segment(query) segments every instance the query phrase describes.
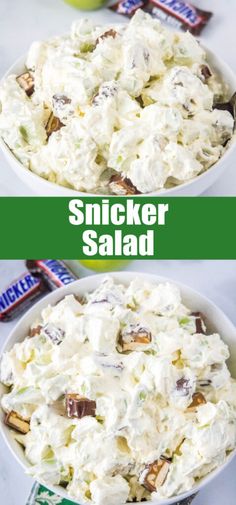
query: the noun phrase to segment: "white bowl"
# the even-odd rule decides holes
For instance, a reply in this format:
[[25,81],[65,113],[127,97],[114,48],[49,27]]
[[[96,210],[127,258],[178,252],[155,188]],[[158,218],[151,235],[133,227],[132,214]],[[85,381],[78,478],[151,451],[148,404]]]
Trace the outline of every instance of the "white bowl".
[[[197,196],[213,185],[218,178],[232,165],[235,160],[236,154],[236,142],[232,141],[226,150],[221,159],[205,172],[191,180],[170,189],[165,189],[148,193],[151,196]],[[19,178],[35,193],[42,196],[95,196],[91,193],[81,192],[61,186],[55,183],[50,182],[27,169],[13,154],[4,141],[0,137],[0,146],[10,166]],[[211,51],[202,45],[206,51],[209,64],[212,66],[228,85],[230,96],[236,91],[236,75],[226,64]],[[3,78],[4,79],[11,74],[19,75],[25,71],[25,66],[26,56],[23,56],[13,64]],[[138,196],[146,196],[146,194]]]
[[[216,305],[207,298],[185,285],[175,282],[173,283],[180,287],[183,301],[192,311],[200,311],[205,314],[207,326],[211,331],[218,331],[225,342],[229,347],[231,355],[228,364],[232,375],[236,378],[236,329],[232,323]],[[96,289],[106,274],[101,274],[90,276],[77,281],[67,286],[54,291],[45,297],[32,307],[21,319],[10,334],[3,348],[3,352],[10,350],[15,343],[23,340],[25,337],[29,328],[38,316],[42,309],[49,304],[55,304],[67,294],[75,293],[81,295],[92,290]],[[144,502],[148,505],[154,504],[163,505],[171,504],[181,500],[197,492],[219,474],[229,463],[235,455],[236,451],[233,451],[227,458],[225,463],[200,481],[196,486],[189,491],[175,497],[168,499],[156,501],[150,501]],[[14,439],[12,431],[4,424],[4,413],[1,409],[0,416],[0,430],[7,444],[13,455],[25,470],[30,466],[25,457],[23,449]],[[172,282],[171,280],[163,277],[132,272],[119,272],[110,274],[117,281],[126,285],[132,281],[137,276],[147,281],[158,283],[167,281]],[[65,489],[60,486],[47,486],[50,490],[67,499],[71,499]],[[2,385],[0,385],[0,397],[8,390]]]

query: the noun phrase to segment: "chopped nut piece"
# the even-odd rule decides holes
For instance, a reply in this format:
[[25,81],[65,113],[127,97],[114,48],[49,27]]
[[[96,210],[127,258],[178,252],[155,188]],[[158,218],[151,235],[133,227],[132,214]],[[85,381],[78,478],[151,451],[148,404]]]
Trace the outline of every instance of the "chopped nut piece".
[[122,351],[129,351],[138,350],[142,345],[146,345],[150,343],[152,339],[151,333],[145,328],[137,326],[131,326],[128,330],[124,330],[120,333],[119,342],[120,345],[122,349]]
[[204,81],[207,81],[212,75],[212,73],[208,65],[201,65],[200,69],[202,77],[203,77]]
[[143,484],[146,489],[151,492],[157,491],[157,489],[163,485],[166,479],[169,469],[171,462],[171,461],[166,459],[166,458],[161,457],[160,459],[149,465],[146,468],[141,476],[141,481],[142,479],[142,475],[144,476],[143,480]]
[[23,434],[27,434],[29,432],[30,428],[30,423],[29,421],[22,418],[19,414],[14,411],[12,411],[6,415],[5,420],[5,424],[10,427]]
[[96,41],[96,45],[99,44],[100,40],[102,40],[106,38],[111,37],[114,39],[117,35],[118,34],[114,29],[110,29],[108,30],[98,37]]
[[202,334],[206,334],[206,329],[203,316],[201,312],[194,312],[190,314],[192,315],[190,316],[194,316],[195,318],[196,333]]
[[68,417],[75,417],[80,419],[86,416],[93,416],[93,418],[96,414],[96,402],[94,401],[79,395],[80,394],[68,393],[66,395],[66,409]]
[[200,392],[196,392],[198,393],[194,393],[192,397],[192,401],[190,405],[188,406],[187,411],[190,412],[194,412],[198,406],[202,405],[207,403],[205,398],[203,394]]
[[29,337],[33,337],[40,334],[41,330],[42,330],[42,326],[40,325],[39,325],[36,327],[30,328],[29,333],[28,337],[29,335]]
[[21,88],[24,90],[28,97],[29,97],[33,94],[34,90],[34,80],[33,75],[29,72],[25,72],[17,77],[16,79]]
[[51,114],[46,125],[46,129],[47,137],[49,138],[51,134],[59,130],[64,126],[63,123],[61,123],[60,119],[54,116],[52,112]]
[[117,174],[112,176],[109,182],[109,186],[112,193],[115,194],[119,195],[123,195],[142,194],[138,190],[132,183],[130,179],[122,177],[121,175]]

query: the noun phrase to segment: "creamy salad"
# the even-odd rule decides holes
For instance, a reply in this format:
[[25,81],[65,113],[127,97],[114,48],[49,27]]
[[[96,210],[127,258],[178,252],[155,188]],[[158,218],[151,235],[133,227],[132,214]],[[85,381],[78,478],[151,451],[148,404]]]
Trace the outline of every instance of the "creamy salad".
[[219,160],[233,134],[234,120],[232,112],[226,103],[229,98],[229,92],[226,85],[207,61],[206,52],[190,33],[176,33],[167,29],[157,20],[139,10],[128,24],[109,26],[94,26],[90,20],[85,19],[74,22],[69,35],[55,37],[45,42],[34,42],[29,50],[23,75],[11,75],[2,82],[0,89],[0,134],[15,156],[30,170],[49,181],[84,192],[125,194],[146,193],[180,184],[192,179],[206,170]]
[[48,306],[34,323],[25,339],[3,355],[1,366],[1,380],[10,390],[2,397],[1,404],[6,414],[6,424],[13,428],[17,440],[25,449],[25,455],[30,464],[28,473],[47,485],[60,484],[66,488],[70,496],[80,503],[119,505],[126,502],[167,498],[192,489],[202,477],[224,463],[229,452],[234,450],[236,445],[236,382],[231,376],[226,364],[230,352],[218,333],[211,334],[206,328],[202,314],[190,311],[182,302],[179,288],[169,283],[151,284],[138,278],[127,286],[119,285],[108,276],[95,291],[86,295],[83,299],[72,295],[67,296],[54,306]]

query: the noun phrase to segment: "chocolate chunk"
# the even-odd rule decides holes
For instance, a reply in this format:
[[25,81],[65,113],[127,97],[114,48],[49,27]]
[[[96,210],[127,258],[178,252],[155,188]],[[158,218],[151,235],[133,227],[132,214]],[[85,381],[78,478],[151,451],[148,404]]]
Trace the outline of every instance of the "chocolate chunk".
[[189,379],[185,379],[183,376],[181,379],[177,380],[176,385],[176,390],[182,394],[182,396],[188,396],[189,392],[191,388],[191,386],[189,384]]
[[208,65],[201,65],[200,67],[200,71],[202,76],[204,79],[204,81],[207,81],[212,75],[212,73]]
[[195,317],[195,321],[196,333],[201,334],[206,334],[206,330],[203,316],[201,312],[192,312],[191,315]]
[[99,44],[100,41],[105,39],[111,37],[114,39],[117,35],[118,34],[114,29],[110,29],[108,30],[98,37],[96,41],[96,45]]
[[54,104],[58,105],[57,104],[63,107],[64,106],[71,103],[71,99],[66,96],[62,94],[55,94],[52,99],[53,103],[54,106]]
[[29,72],[25,72],[17,77],[16,79],[21,88],[24,90],[28,97],[29,97],[33,94],[34,90],[34,79],[33,75]]
[[151,332],[145,328],[144,328],[140,326],[130,326],[130,328],[122,331],[120,334],[119,339],[119,344],[121,347],[123,352],[124,351],[130,351],[139,350],[142,345],[146,345],[150,343],[152,339]]
[[75,417],[80,419],[86,416],[93,416],[93,418],[96,414],[96,402],[94,401],[81,396],[79,394],[67,393],[66,396],[66,408],[67,416],[71,418]]
[[30,421],[23,418],[17,413],[14,411],[12,411],[6,415],[5,420],[5,424],[10,427],[23,434],[27,434],[29,432],[30,428]]
[[51,134],[59,130],[64,126],[63,123],[61,123],[60,119],[54,116],[52,112],[51,114],[46,125],[46,129],[47,137],[49,138]]
[[190,412],[194,412],[198,406],[202,405],[207,403],[205,398],[203,394],[200,392],[196,392],[198,393],[194,393],[192,397],[192,401],[190,405],[188,406],[187,411]]
[[209,379],[200,379],[196,381],[199,388],[200,387],[209,387],[211,384],[213,382]]
[[143,485],[148,491],[153,492],[157,491],[157,489],[163,485],[165,481],[170,468],[171,460],[162,457],[158,460],[157,460],[151,464],[147,465],[144,471],[141,475],[141,481]]
[[121,195],[128,195],[141,194],[135,186],[134,186],[129,178],[125,178],[118,174],[115,174],[110,178],[109,185],[112,194]]
[[236,92],[235,92],[229,101],[224,103],[218,103],[214,104],[213,108],[216,109],[221,110],[225,110],[229,112],[233,117],[236,121]]
[[39,325],[36,327],[30,328],[28,336],[31,337],[35,337],[33,336],[39,335],[42,329],[42,327],[43,326]]
[[59,345],[63,340],[65,336],[65,332],[61,329],[52,325],[53,324],[48,323],[43,327],[43,331],[50,339],[54,344]]

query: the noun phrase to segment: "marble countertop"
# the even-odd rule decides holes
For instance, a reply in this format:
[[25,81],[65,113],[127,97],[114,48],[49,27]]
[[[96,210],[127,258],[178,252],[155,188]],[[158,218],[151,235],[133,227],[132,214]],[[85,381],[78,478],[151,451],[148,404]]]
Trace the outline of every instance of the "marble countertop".
[[[0,77],[7,70],[18,57],[25,53],[33,40],[41,40],[53,35],[66,32],[75,18],[84,17],[84,13],[64,4],[63,0],[0,0]],[[214,12],[214,17],[203,32],[202,39],[207,46],[221,56],[232,68],[236,70],[235,48],[233,42],[235,36],[236,0],[194,0],[195,5]],[[2,154],[0,152],[0,196],[24,196],[33,195],[32,191],[13,173]],[[236,195],[236,171],[232,165],[225,173],[211,188],[206,191],[205,195]],[[104,7],[103,9],[85,14],[99,22],[117,21],[125,18],[115,14]]]
[[[159,274],[187,284],[198,290],[213,300],[232,320],[236,325],[236,261],[158,261],[132,261],[127,268],[127,270]],[[5,505],[25,505],[28,496],[33,483],[32,479],[26,476],[21,468],[11,455],[3,440],[0,437],[0,504]],[[235,505],[236,501],[236,458],[213,482],[203,489],[194,501],[194,505]],[[25,270],[24,261],[0,261],[0,290]],[[15,322],[8,323],[0,323],[0,349]],[[69,263],[80,278],[91,273],[84,269],[76,262]]]

